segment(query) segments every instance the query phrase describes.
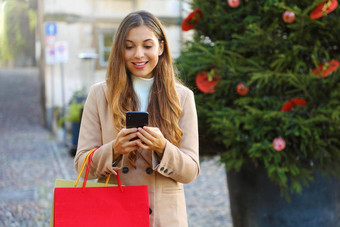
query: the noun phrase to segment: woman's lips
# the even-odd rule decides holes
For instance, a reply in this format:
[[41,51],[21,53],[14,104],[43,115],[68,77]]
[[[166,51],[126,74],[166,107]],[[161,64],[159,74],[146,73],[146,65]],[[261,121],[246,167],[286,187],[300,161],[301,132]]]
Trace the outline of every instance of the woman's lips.
[[148,61],[144,62],[133,62],[134,67],[137,69],[143,69],[146,65],[148,62]]

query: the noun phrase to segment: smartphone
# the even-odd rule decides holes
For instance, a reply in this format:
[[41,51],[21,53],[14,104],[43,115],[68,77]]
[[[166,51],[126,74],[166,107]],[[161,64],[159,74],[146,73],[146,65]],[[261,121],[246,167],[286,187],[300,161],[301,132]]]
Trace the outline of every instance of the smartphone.
[[126,112],[126,128],[136,128],[146,126],[148,125],[148,112],[134,111],[130,111]]

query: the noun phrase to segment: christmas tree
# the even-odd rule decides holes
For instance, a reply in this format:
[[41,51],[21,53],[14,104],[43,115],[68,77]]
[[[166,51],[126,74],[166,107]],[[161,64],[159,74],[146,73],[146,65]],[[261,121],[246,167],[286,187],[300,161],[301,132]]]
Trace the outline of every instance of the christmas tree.
[[337,0],[286,0],[282,1],[276,0],[192,0],[192,12],[183,20],[182,27],[183,31],[194,30],[194,38],[186,44],[177,63],[183,81],[194,90],[199,119],[200,139],[203,154],[222,150],[221,159],[226,165],[227,170],[239,170],[242,166],[251,163],[256,166],[261,165],[266,168],[269,178],[280,186],[283,192],[301,192],[304,184],[308,184],[313,178],[313,173],[318,169],[335,175],[340,173],[340,75],[338,68],[340,57],[340,11]]

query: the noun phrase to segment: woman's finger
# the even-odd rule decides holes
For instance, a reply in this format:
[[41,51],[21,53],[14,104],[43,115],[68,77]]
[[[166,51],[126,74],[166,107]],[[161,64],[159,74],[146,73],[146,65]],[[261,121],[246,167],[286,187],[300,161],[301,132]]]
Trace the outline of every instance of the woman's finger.
[[146,138],[142,132],[138,132],[137,134],[138,138],[140,138],[141,141],[146,144],[151,145],[152,143],[152,139],[151,141],[152,137],[148,134],[147,134],[151,139]]
[[137,146],[137,142],[136,145],[128,147],[127,146],[124,150],[123,148],[122,154],[129,154],[130,152],[138,150],[139,147]]
[[144,126],[143,129],[144,130],[152,136],[154,137],[158,137],[157,136],[160,132],[158,128],[154,127],[150,127]]
[[113,169],[107,169],[107,171],[105,171],[106,176],[109,175],[113,174],[116,175],[117,175],[116,171]]
[[141,128],[138,128],[138,132],[142,134],[145,138],[149,140],[153,140],[153,138],[157,137],[155,136],[154,136],[150,133],[144,129],[145,127]]
[[126,136],[126,140],[129,141],[130,141],[137,137],[137,132],[132,132],[134,133],[131,133]]
[[113,150],[119,154],[126,154],[134,150],[138,149],[138,145],[137,147],[136,143],[131,143],[132,140],[133,142],[133,138],[138,138],[136,133],[138,129],[134,128],[129,129],[123,128],[118,134],[113,144]]
[[141,141],[139,141],[138,144],[139,147],[144,150],[150,150],[151,149],[149,145],[146,144]]
[[137,129],[135,128],[130,128],[128,129],[124,128],[117,134],[120,136],[124,137],[134,132],[137,132]]
[[114,170],[111,171],[113,175],[117,175],[117,172]]

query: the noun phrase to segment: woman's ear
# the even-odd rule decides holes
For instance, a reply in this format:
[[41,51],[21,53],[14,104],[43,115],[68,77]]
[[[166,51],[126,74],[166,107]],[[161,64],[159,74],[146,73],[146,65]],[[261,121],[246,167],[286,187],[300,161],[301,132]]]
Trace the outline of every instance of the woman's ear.
[[164,48],[164,42],[163,39],[160,43],[159,47],[159,51],[158,55],[161,56],[163,54]]

